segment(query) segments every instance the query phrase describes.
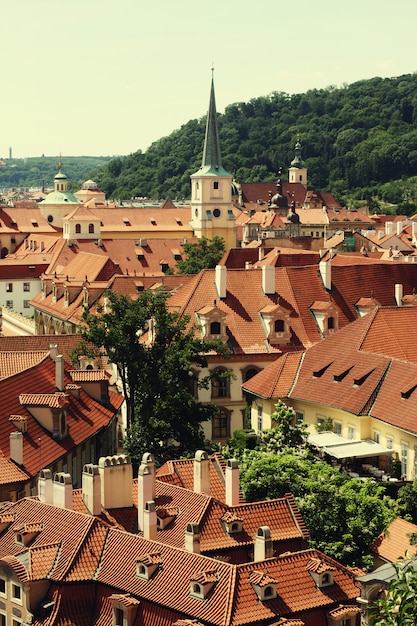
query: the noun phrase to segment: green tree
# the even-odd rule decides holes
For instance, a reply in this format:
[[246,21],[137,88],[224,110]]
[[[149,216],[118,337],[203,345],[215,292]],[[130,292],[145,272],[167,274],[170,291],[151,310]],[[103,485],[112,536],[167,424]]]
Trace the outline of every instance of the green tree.
[[159,461],[186,453],[204,445],[201,423],[213,417],[217,409],[216,405],[199,403],[195,393],[195,385],[208,385],[208,379],[194,380],[193,367],[207,367],[206,354],[210,351],[225,352],[224,346],[219,342],[206,342],[198,338],[195,327],[189,326],[189,319],[167,309],[165,293],[145,291],[136,299],[109,291],[105,296],[105,303],[98,306],[95,311],[85,311],[83,315],[85,326],[82,330],[83,340],[101,348],[117,369],[122,385],[127,407],[127,432],[126,447],[134,460],[139,461],[144,451],[152,452]]
[[188,258],[177,262],[178,272],[181,274],[196,274],[203,269],[210,269],[215,267],[222,257],[225,251],[225,243],[222,237],[215,236],[211,240],[205,237],[201,238],[197,243],[185,243],[183,249]]
[[262,435],[262,442],[267,450],[272,452],[274,451],[278,452],[286,448],[297,448],[305,445],[307,437],[307,425],[301,421],[297,421],[295,412],[293,408],[288,406],[280,399],[275,406],[275,410],[271,415],[271,420],[274,425],[273,429],[265,430]]
[[362,482],[358,479],[353,479],[337,470],[325,462],[315,460],[307,448],[287,449],[279,454],[274,451],[250,450],[243,454],[240,463],[241,489],[248,501],[281,497],[288,492],[293,493],[310,534],[310,542],[312,546],[339,560],[346,565],[368,567],[371,561],[370,545],[394,518],[396,509],[395,502],[385,496],[384,487],[373,481]]
[[371,609],[371,619],[372,626],[415,626],[417,623],[417,562],[415,558],[414,559],[396,564],[392,564],[395,570],[395,575],[388,584],[385,593],[376,601]]

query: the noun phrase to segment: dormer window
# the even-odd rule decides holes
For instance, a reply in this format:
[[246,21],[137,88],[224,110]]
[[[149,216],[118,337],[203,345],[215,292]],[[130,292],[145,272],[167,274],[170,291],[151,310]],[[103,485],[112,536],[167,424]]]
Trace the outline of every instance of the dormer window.
[[355,626],[357,623],[357,617],[360,612],[360,607],[353,605],[340,605],[328,612],[328,619],[327,623],[331,626]]
[[141,602],[129,594],[113,594],[109,597],[112,607],[112,626],[132,626],[135,621],[138,607]]
[[42,523],[34,522],[27,522],[29,523],[22,524],[14,528],[15,538],[15,543],[19,545],[28,546],[39,534],[42,531],[43,525]]
[[278,304],[276,305],[267,305],[259,312],[266,336],[270,344],[281,344],[288,343],[291,339],[290,316],[290,311]]
[[218,579],[218,574],[216,570],[208,570],[206,571],[198,572],[191,577],[190,584],[190,596],[199,599],[204,600],[207,596],[209,592],[214,585]]
[[237,533],[242,532],[243,526],[243,522],[241,518],[234,513],[228,511],[221,517],[220,521],[226,533],[229,535]]
[[278,581],[270,576],[269,574],[257,571],[252,571],[249,577],[249,581],[261,602],[267,601],[273,599],[277,597],[277,587]]
[[329,563],[322,559],[318,558],[311,558],[308,562],[306,566],[307,571],[309,572],[316,584],[317,588],[322,588],[330,586],[334,584],[334,575],[335,567]]
[[178,514],[178,510],[175,506],[170,508],[161,508],[157,510],[157,526],[158,530],[162,530],[166,528],[175,518]]
[[77,234],[81,234],[81,224],[79,223],[78,222],[75,226],[75,233]]
[[195,313],[201,330],[202,338],[207,341],[210,341],[218,339],[222,340],[223,342],[227,342],[227,316],[222,310],[217,307],[216,300],[213,305],[204,307]]
[[330,301],[324,302],[315,301],[311,306],[310,309],[312,313],[320,332],[323,337],[326,337],[332,334],[338,330],[338,311],[334,304]]
[[158,551],[153,553],[148,553],[138,558],[136,565],[136,576],[144,580],[149,580],[154,574],[161,566],[163,561],[160,553]]

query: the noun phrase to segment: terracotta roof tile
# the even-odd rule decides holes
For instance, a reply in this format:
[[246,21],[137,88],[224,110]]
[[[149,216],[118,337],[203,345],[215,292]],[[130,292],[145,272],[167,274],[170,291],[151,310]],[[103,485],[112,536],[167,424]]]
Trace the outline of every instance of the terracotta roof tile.
[[396,562],[408,556],[409,557],[417,553],[417,547],[411,544],[410,539],[411,534],[417,533],[417,525],[400,518],[396,518],[389,526],[386,531],[378,537],[371,547],[372,551],[383,560],[391,562]]

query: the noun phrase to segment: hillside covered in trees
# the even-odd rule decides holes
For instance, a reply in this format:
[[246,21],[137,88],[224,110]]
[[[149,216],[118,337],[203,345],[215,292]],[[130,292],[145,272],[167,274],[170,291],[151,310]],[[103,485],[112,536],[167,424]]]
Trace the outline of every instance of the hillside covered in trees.
[[[364,201],[376,210],[380,201],[395,204],[397,212],[410,214],[417,211],[417,73],[398,77],[364,80],[338,88],[331,86],[291,95],[279,91],[244,102],[229,105],[218,119],[224,166],[239,182],[276,181],[279,166],[285,174],[294,156],[294,149],[298,136],[302,146],[302,155],[308,167],[309,186],[318,190],[330,190],[343,204],[359,204]],[[72,157],[63,159],[64,169],[73,189],[78,188],[82,181],[92,177],[108,197],[121,200],[137,197],[182,199],[190,196],[190,175],[200,167],[205,130],[205,117],[188,121],[179,129],[153,143],[146,152],[139,151],[124,157]],[[31,185],[52,184],[58,161],[53,162],[51,171],[46,171],[47,157],[9,164],[0,168],[0,187],[12,186],[6,182],[6,169],[12,185]]]
[[[308,166],[310,187],[322,190],[329,190],[347,204],[356,198],[367,199],[376,198],[398,204],[401,211],[411,213],[417,205],[417,165],[417,74],[387,79],[376,78],[337,88],[333,86],[300,94],[290,95],[276,90],[267,96],[255,98],[248,102],[231,104],[218,118],[224,168],[235,175],[237,180],[245,182],[275,180],[280,165],[285,173],[294,155],[294,147],[298,135],[302,146],[302,155]],[[157,141],[144,153],[139,151],[124,158],[114,159],[95,176],[101,188],[110,196],[116,198],[147,197],[158,198],[188,198],[190,193],[190,175],[200,167],[205,128],[205,118],[191,120],[170,135]]]

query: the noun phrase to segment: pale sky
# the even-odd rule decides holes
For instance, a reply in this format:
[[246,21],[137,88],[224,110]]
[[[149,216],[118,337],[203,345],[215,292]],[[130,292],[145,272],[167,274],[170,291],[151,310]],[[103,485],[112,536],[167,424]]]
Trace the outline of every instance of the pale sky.
[[8,157],[10,147],[15,158],[31,156],[124,155],[146,148],[154,141],[169,134],[190,120],[204,117],[208,107],[212,64],[214,71],[217,108],[220,113],[229,105],[279,91],[291,94],[332,85],[338,87],[375,76],[390,77],[417,72],[416,42],[417,4],[414,0],[399,0],[392,4],[381,0],[350,0],[346,2],[331,0],[210,0],[206,2],[186,0],[0,0],[2,62],[1,66],[0,157]]

